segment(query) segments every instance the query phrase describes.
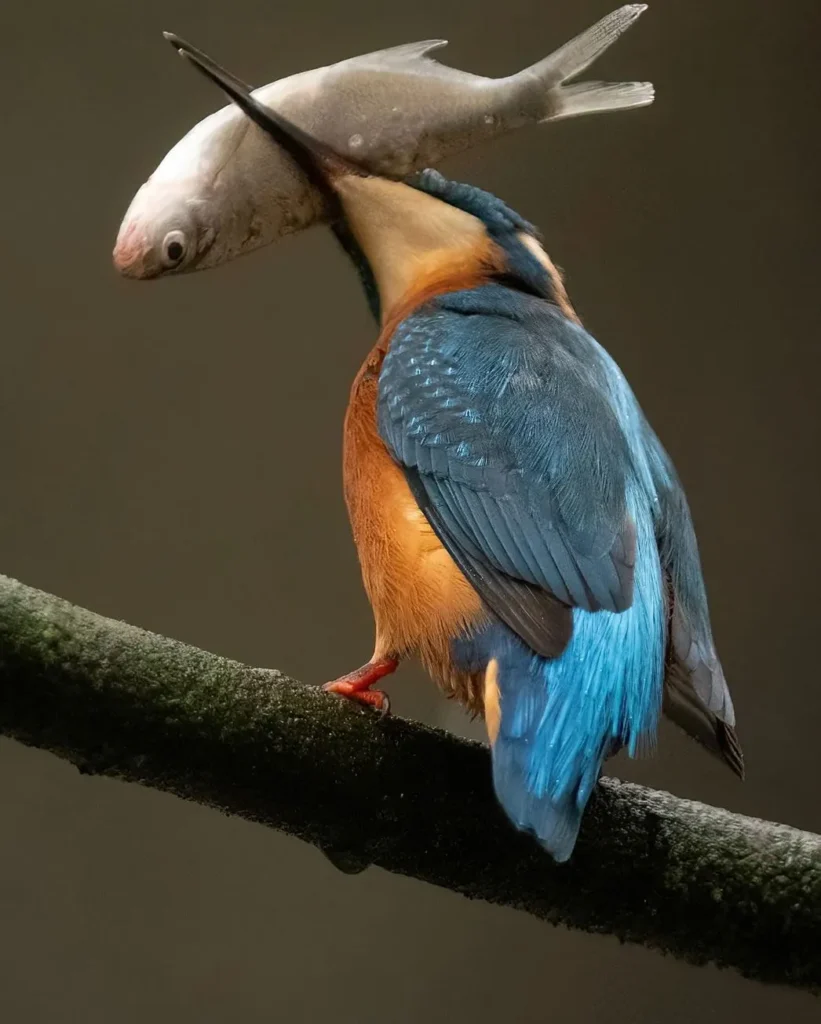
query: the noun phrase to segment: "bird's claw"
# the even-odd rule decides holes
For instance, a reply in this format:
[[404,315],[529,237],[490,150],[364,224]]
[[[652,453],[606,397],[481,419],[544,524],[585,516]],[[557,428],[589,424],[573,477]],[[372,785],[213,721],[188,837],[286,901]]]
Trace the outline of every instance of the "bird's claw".
[[336,694],[371,707],[380,712],[383,716],[388,714],[390,710],[390,700],[388,695],[385,691],[367,689],[342,679],[323,684],[323,691]]
[[389,713],[390,703],[388,696],[384,691],[371,689],[372,685],[384,677],[394,672],[398,665],[398,658],[389,656],[374,659],[352,672],[324,685],[323,690],[330,693],[334,693],[349,699],[354,700],[371,707],[385,715]]

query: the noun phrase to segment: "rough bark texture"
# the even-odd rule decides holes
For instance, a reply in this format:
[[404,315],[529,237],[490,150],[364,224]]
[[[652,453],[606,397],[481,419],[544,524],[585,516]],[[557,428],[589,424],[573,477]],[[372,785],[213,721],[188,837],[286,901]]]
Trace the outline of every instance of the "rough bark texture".
[[375,715],[270,670],[252,668],[94,614],[0,575],[0,733],[51,751],[86,771],[146,784],[282,830],[320,847],[347,871],[373,864],[494,903],[520,908],[551,922],[618,936],[699,964],[713,961],[763,981],[814,989],[821,987],[821,837],[610,779],[601,782],[586,815],[578,847],[569,865],[557,866],[530,839],[512,829],[493,798],[487,749],[403,719]]

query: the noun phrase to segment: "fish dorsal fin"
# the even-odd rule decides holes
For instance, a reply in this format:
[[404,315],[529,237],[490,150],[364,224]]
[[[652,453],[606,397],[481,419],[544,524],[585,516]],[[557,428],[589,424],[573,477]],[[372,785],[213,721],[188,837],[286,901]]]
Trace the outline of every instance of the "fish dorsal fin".
[[449,41],[440,39],[432,39],[423,41],[402,44],[352,58],[343,63],[367,63],[382,67],[394,65],[435,64],[439,63],[436,59],[428,56],[432,51],[438,50],[446,46]]

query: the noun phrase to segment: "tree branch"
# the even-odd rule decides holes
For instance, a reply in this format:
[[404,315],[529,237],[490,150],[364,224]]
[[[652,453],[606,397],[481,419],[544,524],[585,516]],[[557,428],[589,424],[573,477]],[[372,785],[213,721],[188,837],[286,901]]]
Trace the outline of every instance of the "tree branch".
[[492,793],[487,749],[397,717],[382,718],[270,670],[252,668],[94,614],[0,575],[0,732],[68,759],[83,771],[146,784],[282,830],[323,848],[344,870],[359,870],[372,863],[489,902],[519,908],[551,922],[613,935],[701,964],[713,961],[760,980],[817,990],[821,985],[821,837],[610,779],[601,782],[589,806],[576,852],[568,865],[556,866],[529,837],[516,833],[499,808]]

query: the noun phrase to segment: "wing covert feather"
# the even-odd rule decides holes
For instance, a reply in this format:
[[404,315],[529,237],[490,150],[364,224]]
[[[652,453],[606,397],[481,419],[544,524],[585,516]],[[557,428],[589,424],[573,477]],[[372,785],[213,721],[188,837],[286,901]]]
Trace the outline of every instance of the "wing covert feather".
[[[507,316],[467,314],[452,295],[411,314],[397,329],[380,373],[378,430],[393,456],[403,467],[417,501],[443,543],[489,606],[536,651],[556,650],[557,638],[569,639],[570,620],[560,609],[622,611],[632,603],[635,532],[626,511],[625,484],[630,455],[602,373],[597,375],[594,342],[581,329],[545,303],[533,301],[531,321],[524,323]],[[457,293],[487,303],[490,285],[473,293]]]

